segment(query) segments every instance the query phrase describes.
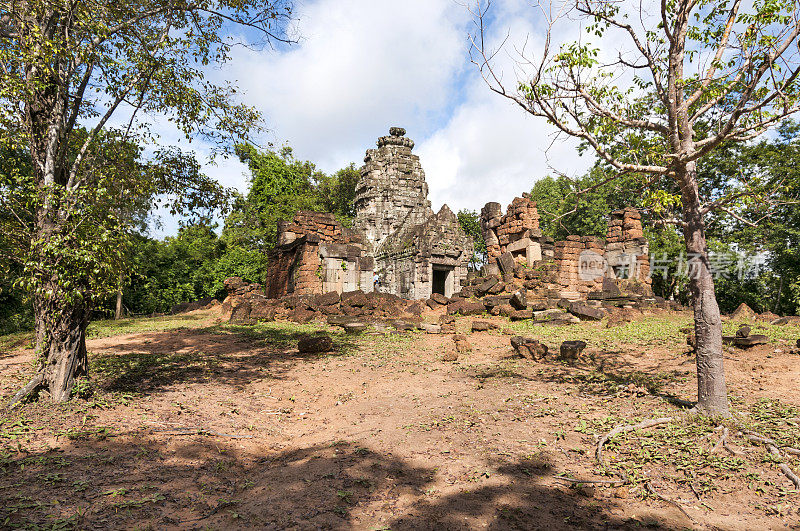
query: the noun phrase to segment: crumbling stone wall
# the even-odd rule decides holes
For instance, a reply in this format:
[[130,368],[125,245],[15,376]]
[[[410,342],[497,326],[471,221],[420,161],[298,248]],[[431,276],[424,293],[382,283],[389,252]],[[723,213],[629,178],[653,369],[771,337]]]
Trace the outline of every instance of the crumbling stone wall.
[[539,224],[539,217],[535,202],[531,201],[527,193],[514,199],[503,216],[501,204],[494,202],[486,203],[481,212],[481,225],[487,248],[488,266],[493,272],[496,267],[497,260],[504,252],[510,252],[516,258],[524,257],[528,266],[532,266],[543,258],[543,250],[549,251],[552,257],[552,240],[547,241],[543,239]]
[[606,239],[606,260],[611,270],[608,275],[626,286],[633,287],[637,282],[649,287],[651,285],[649,255],[649,245],[644,235],[641,220],[641,215],[635,208],[628,208],[612,212]]
[[536,205],[527,194],[513,200],[504,215],[500,203],[488,202],[481,211],[481,225],[486,243],[488,259],[484,272],[487,276],[501,274],[506,278],[516,265],[523,264],[536,270],[529,275],[529,282],[548,293],[570,300],[586,299],[590,294],[603,291],[604,279],[610,280],[625,291],[646,294],[650,292],[648,244],[643,234],[640,213],[635,209],[629,208],[611,213],[606,243],[592,236],[569,235],[564,241],[553,242],[550,238],[542,237]]
[[339,293],[361,289],[366,292],[372,291],[373,259],[367,255],[362,236],[357,232],[342,226],[332,214],[307,211],[299,211],[291,222],[278,222],[278,245],[270,252],[265,292],[269,298],[276,298],[291,294],[320,294],[334,291]]

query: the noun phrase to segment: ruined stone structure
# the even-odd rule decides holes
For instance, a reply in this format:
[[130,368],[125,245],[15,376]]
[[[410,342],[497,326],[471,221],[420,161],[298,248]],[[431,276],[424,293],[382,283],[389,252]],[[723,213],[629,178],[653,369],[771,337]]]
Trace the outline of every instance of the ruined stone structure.
[[514,199],[504,215],[499,203],[487,203],[481,211],[481,224],[487,247],[488,261],[485,274],[506,274],[520,263],[536,270],[540,288],[551,295],[570,300],[586,299],[590,294],[607,291],[610,282],[619,290],[644,294],[650,293],[648,244],[643,235],[640,213],[632,208],[612,212],[606,242],[591,236],[570,235],[563,241],[556,242],[542,236],[536,205],[526,193]]
[[271,254],[266,290],[267,296],[274,298],[293,293],[302,295],[361,290],[368,293],[374,289],[374,275],[378,278],[377,287],[379,291],[409,299],[425,299],[436,293],[449,297],[460,290],[467,273],[467,266],[473,254],[473,244],[461,228],[457,218],[446,205],[435,215],[428,199],[428,188],[418,156],[411,153],[415,142],[405,137],[405,129],[392,127],[389,135],[378,138],[377,149],[368,149],[356,189],[355,207],[356,215],[353,230],[342,227],[331,214],[299,212],[292,223],[282,222],[278,225],[278,245]]
[[467,266],[472,256],[473,244],[461,228],[457,218],[445,204],[436,215],[432,210],[424,171],[417,155],[412,154],[414,142],[405,137],[405,129],[392,127],[389,136],[378,138],[378,148],[367,150],[356,191],[355,208],[357,213],[354,227],[364,234],[374,256],[379,291],[394,294],[410,299],[425,299],[436,293],[449,297],[459,290],[467,274]]
[[305,295],[332,292],[341,293],[360,289],[366,292],[373,291],[373,258],[367,254],[362,235],[341,225],[332,214],[304,211],[299,211],[291,222],[282,221],[278,223],[278,244],[270,254],[265,290],[267,297],[276,298],[291,293]]

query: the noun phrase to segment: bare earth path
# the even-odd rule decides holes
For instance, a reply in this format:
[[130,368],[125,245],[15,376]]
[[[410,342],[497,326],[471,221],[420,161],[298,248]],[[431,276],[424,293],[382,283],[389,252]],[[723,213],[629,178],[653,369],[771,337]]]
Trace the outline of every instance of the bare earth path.
[[[593,457],[597,435],[637,419],[686,414],[673,400],[693,397],[694,365],[674,331],[689,320],[684,316],[650,317],[645,332],[635,329],[605,330],[600,323],[526,332],[555,348],[561,336],[589,341],[587,357],[572,367],[554,360],[534,362],[513,358],[508,336],[499,331],[470,334],[474,352],[451,364],[439,358],[454,346],[450,337],[415,333],[356,338],[337,335],[337,353],[301,356],[295,348],[298,335],[315,327],[271,323],[248,328],[218,324],[213,313],[196,313],[170,323],[148,322],[149,327],[105,328],[88,343],[97,390],[92,397],[65,405],[29,404],[0,416],[0,528],[33,527],[192,529],[264,528],[269,529],[490,529],[642,528],[774,529],[799,527],[798,494],[772,463],[761,463],[764,448],[736,443],[748,458],[738,459],[724,452],[706,456],[719,438],[712,425],[688,436],[682,425],[634,434],[606,450],[613,461],[618,453],[630,473],[643,477],[663,495],[679,502],[693,520],[636,484],[623,487],[572,485],[555,477],[602,478]],[[800,356],[792,353],[788,339],[774,338],[759,350],[729,352],[727,368],[735,406],[742,411],[782,406],[788,416],[800,403]],[[7,399],[30,372],[33,353],[17,345],[0,352],[0,392]],[[696,454],[704,456],[699,470],[687,470],[681,465]],[[620,336],[613,346],[596,338]],[[774,333],[800,336],[797,328]]]

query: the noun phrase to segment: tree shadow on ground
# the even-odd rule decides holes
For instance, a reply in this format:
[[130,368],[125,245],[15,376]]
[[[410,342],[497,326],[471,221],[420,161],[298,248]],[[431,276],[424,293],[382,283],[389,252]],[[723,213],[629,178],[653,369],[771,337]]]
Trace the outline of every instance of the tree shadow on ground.
[[345,441],[299,449],[267,449],[254,444],[246,449],[236,441],[194,435],[187,437],[148,436],[146,432],[136,432],[103,440],[72,440],[60,450],[23,455],[9,450],[0,455],[0,521],[3,527],[94,528],[217,529],[244,528],[275,529],[465,529],[481,527],[493,529],[604,529],[677,528],[657,518],[629,519],[613,514],[619,511],[616,499],[589,495],[557,483],[547,463],[498,459],[487,461],[487,473],[460,487],[449,485],[434,468],[413,465],[405,459]]
[[[509,378],[527,381],[537,381],[558,384],[572,384],[583,394],[598,396],[612,396],[627,389],[639,393],[643,392],[652,396],[661,398],[679,407],[693,407],[693,403],[665,390],[664,388],[685,376],[671,366],[667,367],[659,364],[648,370],[642,370],[628,360],[625,352],[605,350],[582,358],[574,363],[570,363],[556,359],[552,353],[545,359],[534,362],[537,369],[535,376],[526,375],[521,371],[503,367],[494,367],[473,372],[469,375],[481,382],[493,378]],[[522,359],[512,353],[502,360]]]
[[90,374],[103,390],[126,392],[151,391],[182,383],[212,382],[225,385],[239,386],[264,378],[280,379],[295,363],[344,354],[355,347],[356,339],[340,334],[332,335],[334,342],[332,351],[323,353],[301,353],[296,350],[297,342],[306,332],[281,329],[254,330],[246,327],[238,327],[232,330],[213,327],[206,329],[195,329],[140,333],[132,340],[116,340],[113,346],[103,351],[90,354]]

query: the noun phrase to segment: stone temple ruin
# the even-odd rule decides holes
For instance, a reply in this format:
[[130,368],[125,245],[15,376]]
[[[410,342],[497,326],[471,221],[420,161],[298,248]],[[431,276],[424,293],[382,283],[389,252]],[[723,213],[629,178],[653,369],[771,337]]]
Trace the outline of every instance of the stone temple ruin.
[[300,211],[291,222],[281,222],[278,227],[278,246],[272,251],[266,287],[267,297],[276,298],[290,294],[305,295],[360,290],[368,294],[374,290],[408,299],[426,299],[435,293],[448,297],[459,291],[467,275],[467,266],[473,254],[473,243],[462,230],[455,214],[445,205],[436,214],[432,210],[424,171],[417,156],[412,153],[414,142],[405,136],[405,129],[392,127],[389,135],[378,138],[377,149],[367,150],[356,191],[355,206],[356,216],[352,229],[345,228],[330,214]]
[[264,293],[268,299],[303,296],[331,297],[338,304],[353,293],[393,297],[393,305],[402,300],[426,300],[428,307],[456,304],[450,313],[486,311],[524,318],[530,313],[577,301],[590,305],[629,304],[632,298],[654,300],[650,289],[648,244],[643,235],[640,212],[630,208],[611,213],[606,239],[572,234],[558,243],[542,235],[536,204],[525,194],[514,199],[504,214],[500,203],[488,202],[481,211],[480,221],[487,248],[487,262],[479,272],[467,270],[473,255],[473,243],[462,229],[455,214],[445,205],[435,214],[428,199],[428,187],[419,157],[411,153],[415,143],[405,136],[404,129],[392,127],[389,135],[378,138],[377,149],[368,149],[356,189],[354,226],[345,228],[332,214],[299,211],[291,222],[278,223],[278,244],[271,254]]
[[612,212],[605,242],[593,236],[570,235],[563,241],[554,242],[551,238],[542,237],[536,205],[526,193],[521,197],[515,198],[503,216],[500,203],[488,202],[481,211],[481,225],[487,249],[487,263],[484,270],[485,275],[510,275],[518,264],[523,264],[536,273],[528,273],[529,280],[539,280],[536,289],[544,290],[542,298],[555,298],[571,300],[587,299],[591,294],[601,292],[627,292],[639,295],[650,295],[649,246],[643,234],[640,213],[632,208]]

